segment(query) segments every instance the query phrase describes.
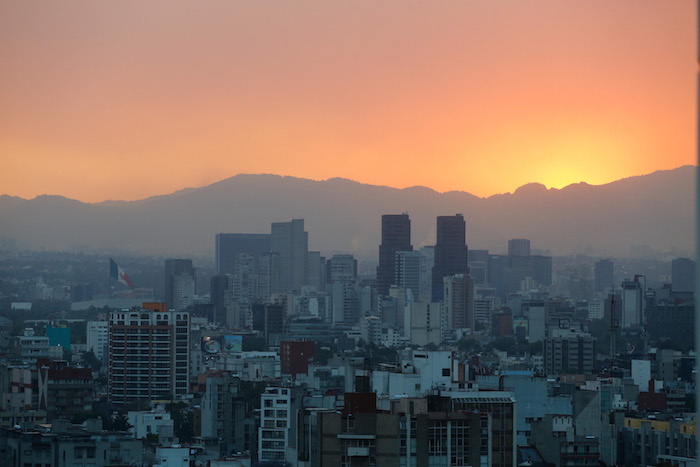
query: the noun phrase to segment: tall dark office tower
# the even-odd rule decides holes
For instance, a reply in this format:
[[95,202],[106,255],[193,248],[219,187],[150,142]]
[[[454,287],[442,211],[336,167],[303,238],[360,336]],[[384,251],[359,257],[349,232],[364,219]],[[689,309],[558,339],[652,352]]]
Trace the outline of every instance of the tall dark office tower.
[[533,274],[533,279],[540,285],[552,285],[552,257],[543,255],[531,255]]
[[256,256],[269,253],[271,249],[271,234],[265,234],[219,233],[215,237],[215,245],[216,275],[233,274],[234,271],[236,258],[239,253],[248,253]]
[[614,288],[614,278],[613,274],[614,268],[614,262],[610,259],[601,259],[595,263],[594,268],[595,291],[600,292]]
[[517,239],[512,239],[508,241],[508,256],[530,256],[530,240],[522,238]]
[[411,222],[407,213],[397,215],[389,214],[382,216],[382,224],[381,243],[379,247],[379,263],[377,269],[377,290],[379,294],[387,295],[390,287],[394,285],[395,279],[394,275],[395,267],[395,253],[401,251],[412,251],[411,238]]
[[183,309],[193,302],[196,286],[196,281],[195,270],[191,259],[165,259],[165,266],[164,283],[166,310],[174,309],[179,310]]
[[672,261],[672,292],[676,293],[691,292],[695,292],[695,272],[696,262],[688,258],[678,258],[673,260]]
[[437,217],[437,242],[435,248],[435,257],[432,276],[432,301],[442,301],[443,297],[443,277],[468,273],[468,249],[465,240],[465,222],[462,214],[457,214],[453,216],[441,216]]
[[271,223],[271,251],[279,254],[279,283],[281,291],[290,291],[295,290],[300,291],[306,279],[308,252],[308,233],[304,231],[304,219],[294,219],[288,222]]

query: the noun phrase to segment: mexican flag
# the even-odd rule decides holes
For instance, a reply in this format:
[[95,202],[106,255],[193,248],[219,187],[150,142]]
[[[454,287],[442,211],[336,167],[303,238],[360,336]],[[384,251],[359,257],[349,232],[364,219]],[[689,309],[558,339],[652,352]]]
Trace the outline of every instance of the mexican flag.
[[133,288],[134,285],[122,268],[118,266],[116,262],[110,257],[110,277],[117,280],[121,283],[128,286]]

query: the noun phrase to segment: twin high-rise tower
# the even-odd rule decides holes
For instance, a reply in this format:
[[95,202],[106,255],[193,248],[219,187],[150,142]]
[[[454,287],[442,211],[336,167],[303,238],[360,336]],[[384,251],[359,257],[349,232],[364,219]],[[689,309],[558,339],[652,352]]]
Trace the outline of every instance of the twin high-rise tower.
[[[434,265],[432,271],[432,301],[440,301],[443,297],[443,277],[468,273],[468,260],[465,230],[465,222],[461,213],[453,216],[438,216],[437,221],[437,242],[435,246],[435,252]],[[411,222],[407,213],[392,215],[382,215],[382,226],[381,243],[379,247],[379,264],[377,268],[377,292],[386,295],[392,285],[397,284],[396,270],[395,266],[397,253],[413,251],[410,236]]]

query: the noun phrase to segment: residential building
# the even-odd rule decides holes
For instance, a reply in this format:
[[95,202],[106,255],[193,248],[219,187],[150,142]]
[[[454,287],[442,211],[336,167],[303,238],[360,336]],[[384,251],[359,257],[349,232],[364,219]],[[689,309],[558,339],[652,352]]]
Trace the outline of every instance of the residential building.
[[98,360],[102,360],[106,354],[107,344],[108,346],[108,322],[106,321],[88,321],[86,327],[86,332],[87,350],[92,352]]
[[159,303],[144,303],[142,308],[136,308],[126,311],[111,311],[109,317],[109,334],[108,389],[110,402],[119,405],[134,401],[147,401],[167,395],[180,395],[188,393],[190,354],[190,316],[188,312],[166,311],[165,304]]

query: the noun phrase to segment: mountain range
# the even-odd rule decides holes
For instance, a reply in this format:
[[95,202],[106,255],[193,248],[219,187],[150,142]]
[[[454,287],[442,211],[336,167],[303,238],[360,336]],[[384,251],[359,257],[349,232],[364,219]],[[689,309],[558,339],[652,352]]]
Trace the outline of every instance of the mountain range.
[[423,187],[400,189],[364,184],[340,178],[319,181],[276,175],[239,175],[199,188],[189,188],[165,195],[134,201],[113,201],[86,203],[52,195],[43,195],[29,200],[7,195],[0,196],[0,244],[18,249],[68,250],[75,247],[146,254],[178,256],[198,255],[213,256],[215,233],[270,233],[270,223],[303,218],[309,235],[309,248],[327,254],[345,252],[368,258],[376,257],[380,240],[382,214],[408,212],[412,221],[412,241],[414,248],[435,243],[436,216],[460,213],[465,216],[468,247],[499,253],[506,250],[508,238],[530,238],[533,249],[548,250],[554,255],[581,253],[603,256],[628,256],[632,253],[660,253],[668,255],[687,255],[694,251],[696,166],[682,167],[624,179],[602,185],[573,184],[561,189],[549,189],[538,183],[527,184],[510,193],[483,198],[457,191],[442,193]]

